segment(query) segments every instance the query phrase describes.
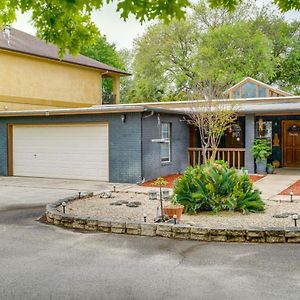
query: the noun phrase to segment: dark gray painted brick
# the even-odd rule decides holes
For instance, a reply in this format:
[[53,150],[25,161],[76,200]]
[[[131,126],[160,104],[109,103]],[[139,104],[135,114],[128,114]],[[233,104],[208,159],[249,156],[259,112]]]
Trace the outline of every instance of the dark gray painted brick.
[[143,118],[142,123],[142,132],[143,140],[142,145],[143,167],[143,176],[146,180],[174,173],[182,172],[186,169],[188,162],[187,155],[187,151],[189,143],[189,132],[188,125],[182,120],[182,116],[169,114],[160,114],[160,118],[161,122],[170,122],[172,127],[172,136],[171,153],[172,159],[171,163],[166,164],[162,164],[160,158],[160,144],[153,142],[151,140],[160,138],[160,133],[158,124],[157,113],[152,116],[147,118]]
[[125,182],[134,183],[141,180],[141,113],[127,113],[126,123],[122,124],[120,114],[92,115],[57,116],[41,117],[18,117],[0,118],[0,132],[1,136],[0,143],[0,175],[7,176],[7,124],[18,124],[67,123],[98,122],[105,121],[109,123],[109,178],[110,182]]

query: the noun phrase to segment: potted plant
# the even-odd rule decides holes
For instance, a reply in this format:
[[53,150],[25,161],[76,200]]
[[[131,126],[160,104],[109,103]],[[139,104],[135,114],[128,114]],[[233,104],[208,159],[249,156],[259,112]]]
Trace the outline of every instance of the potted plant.
[[267,173],[269,174],[273,174],[274,168],[272,164],[270,163],[268,163],[267,166]]
[[271,147],[268,145],[266,140],[262,139],[256,139],[253,144],[251,149],[253,156],[255,160],[256,166],[256,172],[260,174],[266,172],[267,162],[267,158],[270,156],[271,152]]
[[170,203],[172,204],[165,205],[163,209],[165,214],[170,218],[173,218],[175,214],[177,219],[180,222],[183,211],[184,206],[180,204],[174,203]]

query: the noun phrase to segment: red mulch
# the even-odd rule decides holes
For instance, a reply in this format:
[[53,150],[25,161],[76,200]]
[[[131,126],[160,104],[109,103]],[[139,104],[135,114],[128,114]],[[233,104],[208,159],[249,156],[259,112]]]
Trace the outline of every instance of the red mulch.
[[297,181],[281,192],[280,191],[279,195],[290,195],[290,191],[291,193],[292,191],[295,196],[300,196],[300,180]]
[[[175,180],[181,177],[183,175],[181,174],[172,174],[162,177],[169,183],[164,187],[169,188],[173,188]],[[264,175],[249,175],[250,180],[253,182],[256,182],[266,176]],[[153,180],[146,181],[146,182],[142,184],[142,186],[149,187],[154,187],[154,185],[153,184],[156,179],[151,179]]]
[[261,179],[265,177],[267,175],[249,175],[250,180],[254,183],[255,182],[256,182]]
[[[175,180],[181,177],[183,175],[181,174],[172,174],[170,175],[169,175],[162,177],[169,183],[164,187],[169,188],[173,188]],[[153,180],[150,180],[142,184],[142,186],[149,187],[154,187],[154,185],[153,184],[156,179],[151,179]]]

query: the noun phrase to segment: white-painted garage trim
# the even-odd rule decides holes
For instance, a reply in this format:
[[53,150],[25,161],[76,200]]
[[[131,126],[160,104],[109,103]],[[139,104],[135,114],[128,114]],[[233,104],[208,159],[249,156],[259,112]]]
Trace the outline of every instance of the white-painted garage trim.
[[19,125],[12,125],[12,168],[14,176],[47,177],[52,178],[75,179],[94,180],[109,181],[109,136],[107,123],[67,123],[65,124],[49,124]]

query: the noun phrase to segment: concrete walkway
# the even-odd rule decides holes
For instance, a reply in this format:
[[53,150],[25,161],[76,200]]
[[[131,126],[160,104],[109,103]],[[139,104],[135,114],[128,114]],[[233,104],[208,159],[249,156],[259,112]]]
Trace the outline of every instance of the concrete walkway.
[[[259,189],[262,193],[262,198],[265,200],[288,201],[290,200],[290,195],[277,195],[282,191],[298,180],[300,179],[300,169],[292,169],[284,168],[282,169],[278,169],[276,174],[272,174],[268,175],[262,179],[254,183],[254,186]],[[300,200],[300,196],[294,196],[293,199],[296,200]]]
[[78,195],[78,192],[93,192],[95,193],[107,190],[112,190],[115,184],[117,190],[126,190],[134,187],[137,185],[123,184],[118,184],[96,181],[72,180],[40,178],[20,177],[0,177],[0,210],[9,208],[41,206],[58,200],[62,198]]
[[97,194],[104,191],[113,190],[115,185],[116,191],[145,192],[155,189],[155,187],[143,187],[135,184],[117,183],[112,183],[97,181],[75,180],[40,178],[24,177],[0,177],[0,210],[9,208],[24,207],[42,206],[62,198],[78,195],[78,193],[91,192]]

